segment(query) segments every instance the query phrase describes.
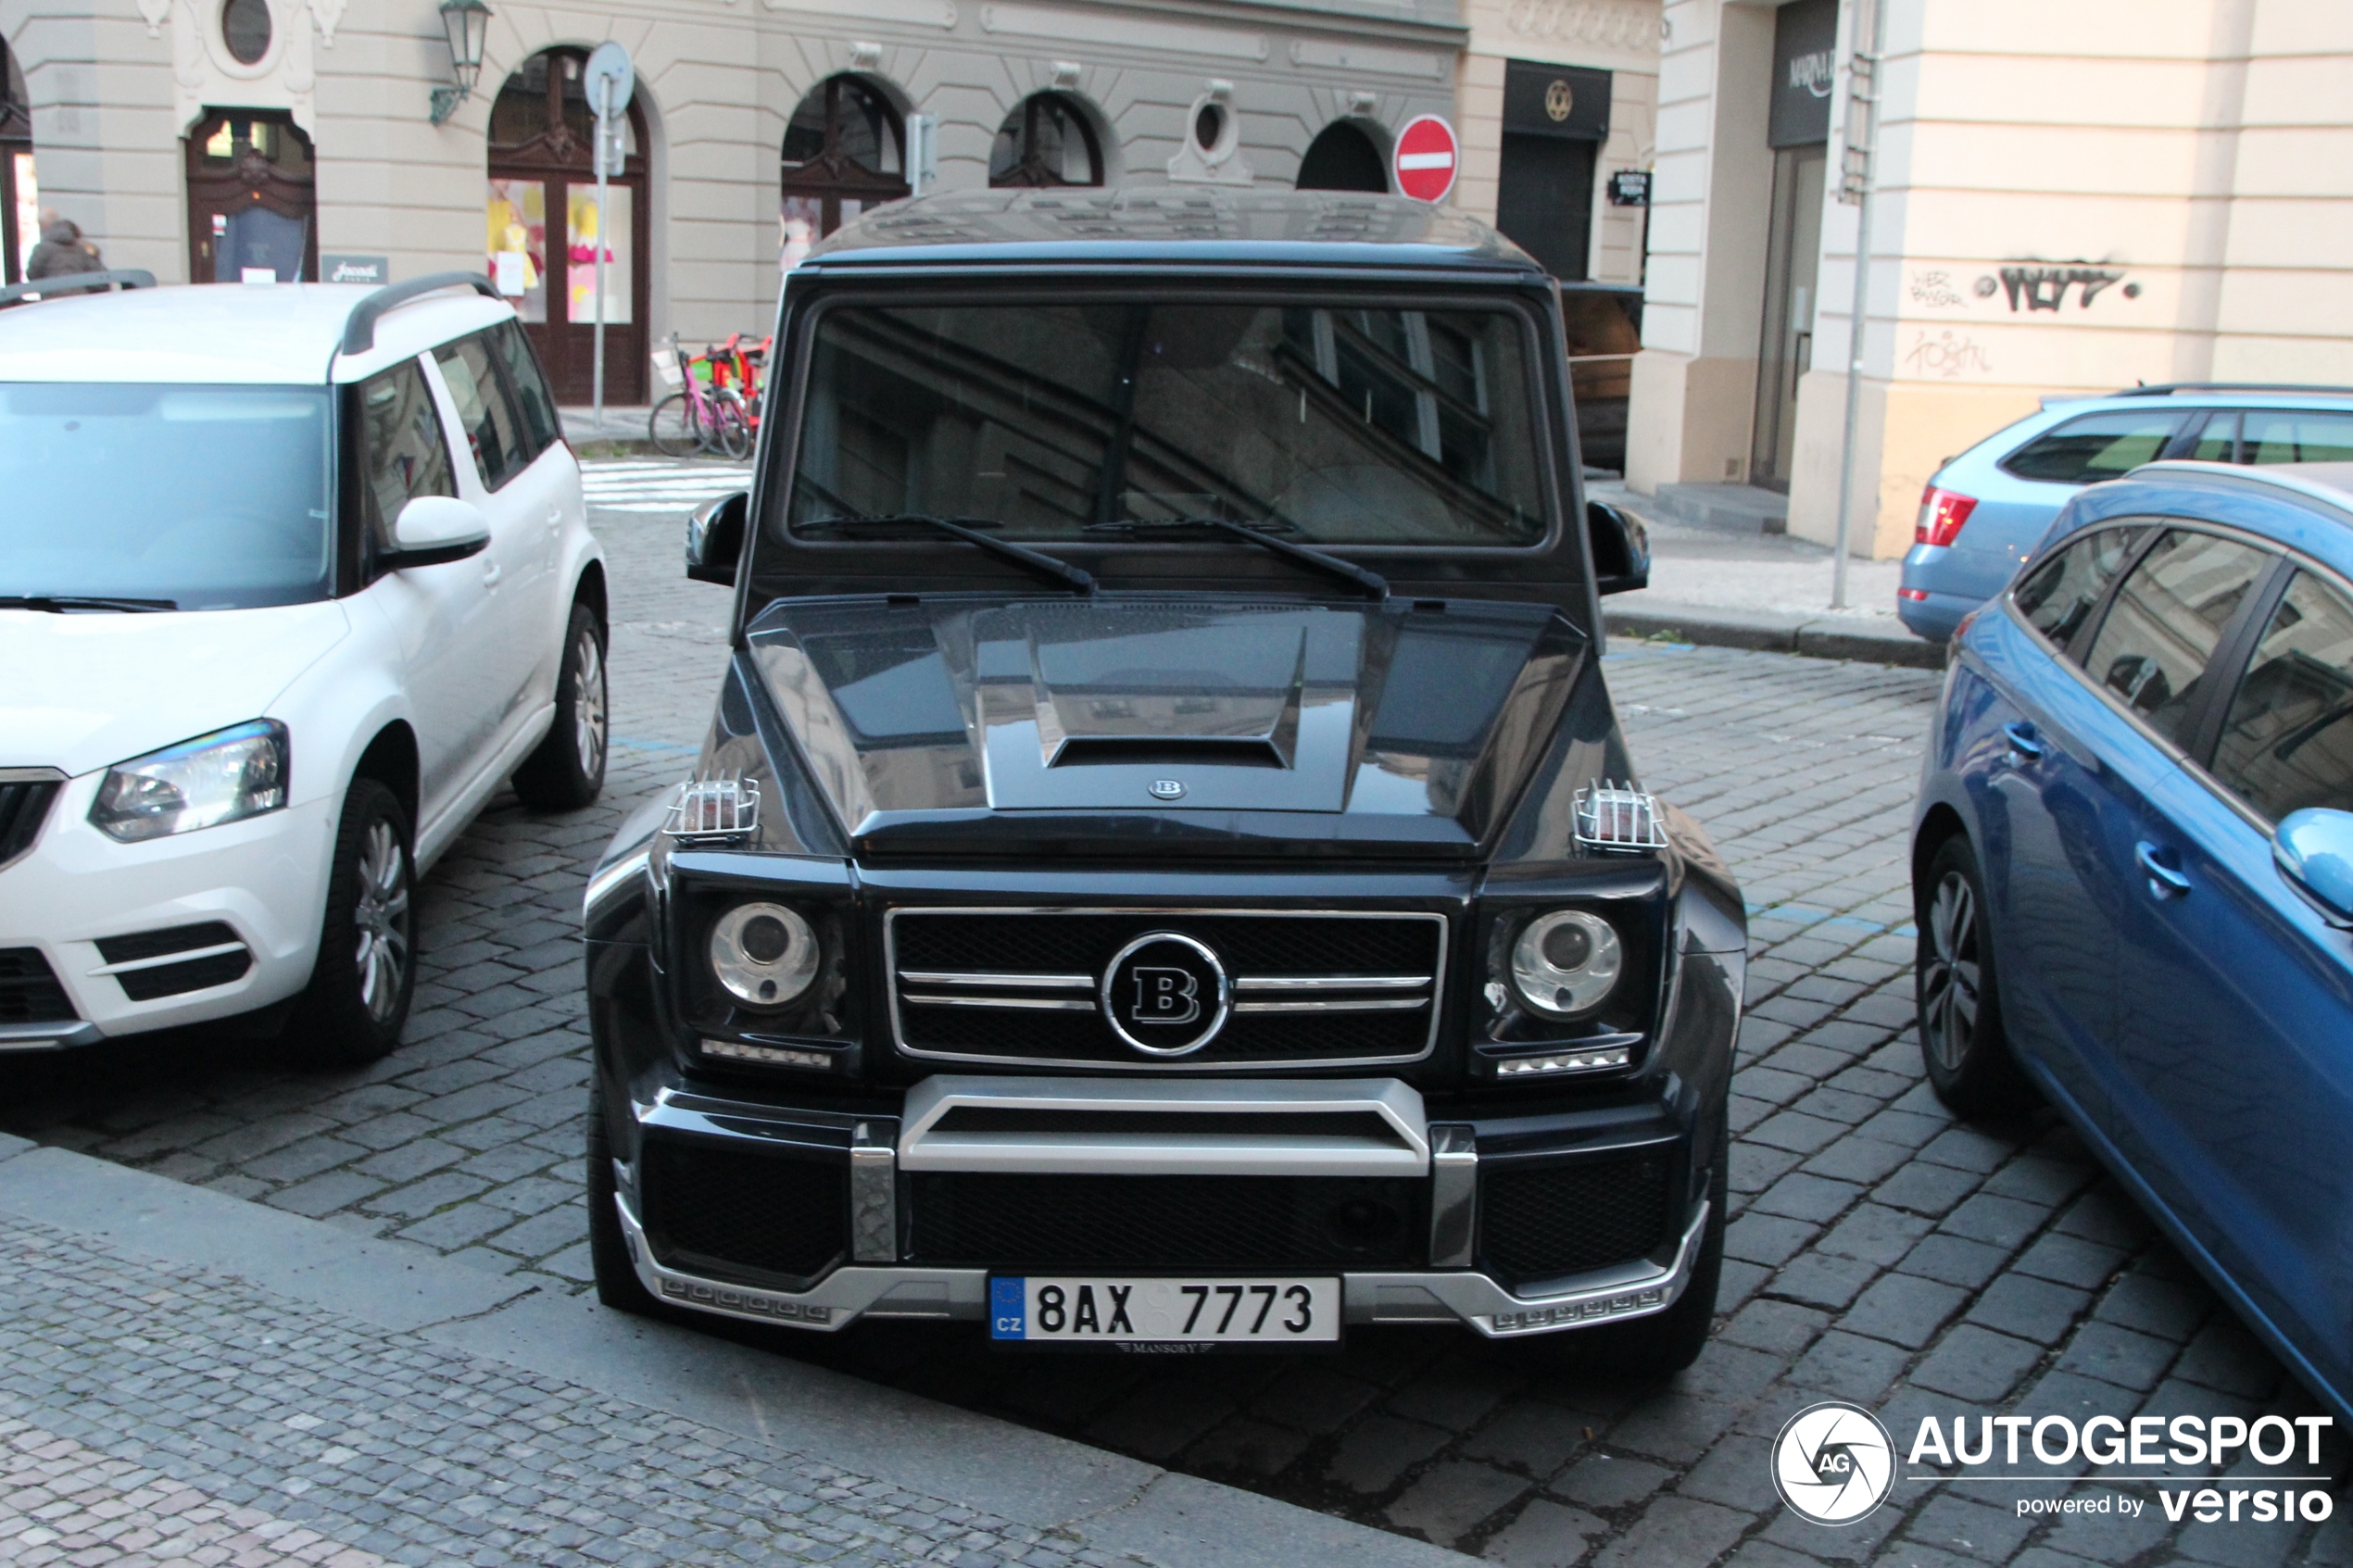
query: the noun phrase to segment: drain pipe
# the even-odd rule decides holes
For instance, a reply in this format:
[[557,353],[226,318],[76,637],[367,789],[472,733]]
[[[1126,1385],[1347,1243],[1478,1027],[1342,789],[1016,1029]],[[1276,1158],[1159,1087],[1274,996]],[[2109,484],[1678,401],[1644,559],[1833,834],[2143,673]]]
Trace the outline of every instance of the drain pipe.
[[[1839,201],[1857,207],[1857,223],[1839,495],[1835,535],[1831,608],[1845,609],[1862,378],[1867,319],[1873,181],[1872,166],[1877,121],[1877,72],[1887,0],[1869,0],[1870,25],[1868,34],[1856,37],[1850,47],[1849,98]],[[1856,19],[1859,25],[1864,14],[1861,0],[1856,0]]]

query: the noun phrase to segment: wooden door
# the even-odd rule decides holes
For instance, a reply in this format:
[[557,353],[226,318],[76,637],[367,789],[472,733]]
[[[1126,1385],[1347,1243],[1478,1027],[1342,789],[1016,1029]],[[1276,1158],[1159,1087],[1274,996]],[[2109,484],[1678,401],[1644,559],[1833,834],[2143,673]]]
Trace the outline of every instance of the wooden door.
[[309,140],[283,111],[227,109],[210,112],[184,142],[192,282],[240,282],[249,274],[271,273],[283,283],[318,279],[314,165]]
[[488,270],[517,307],[562,405],[581,408],[592,403],[596,248],[600,238],[607,255],[605,400],[608,406],[642,406],[648,395],[647,138],[643,117],[634,104],[629,111],[629,151],[623,170],[607,181],[607,209],[599,221],[593,158],[594,117],[580,82],[585,51],[558,47],[535,56],[508,79],[492,108],[485,213]]

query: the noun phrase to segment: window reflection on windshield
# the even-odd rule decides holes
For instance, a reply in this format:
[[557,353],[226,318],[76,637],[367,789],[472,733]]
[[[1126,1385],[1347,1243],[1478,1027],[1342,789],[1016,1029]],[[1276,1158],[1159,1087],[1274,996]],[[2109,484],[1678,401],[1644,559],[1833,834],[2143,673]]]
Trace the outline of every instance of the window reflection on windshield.
[[1536,544],[1545,533],[1525,332],[1518,316],[1501,310],[1400,310],[1252,304],[1102,304],[835,308],[821,319],[806,403],[791,521],[918,513],[1000,525],[1003,537],[1076,541],[1088,527],[1212,517],[1262,526],[1304,544],[1504,546]]
[[0,596],[102,596],[170,600],[188,609],[243,608],[321,599],[331,592],[329,408],[325,388],[18,383],[0,389]]

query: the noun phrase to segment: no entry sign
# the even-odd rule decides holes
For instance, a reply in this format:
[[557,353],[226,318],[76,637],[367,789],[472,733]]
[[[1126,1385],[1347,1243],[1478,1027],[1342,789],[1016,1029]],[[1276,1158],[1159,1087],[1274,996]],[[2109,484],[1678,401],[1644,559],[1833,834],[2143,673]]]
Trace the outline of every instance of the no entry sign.
[[1433,204],[1445,198],[1455,181],[1459,158],[1456,134],[1447,120],[1436,115],[1424,115],[1410,121],[1398,135],[1393,158],[1395,182],[1400,194]]

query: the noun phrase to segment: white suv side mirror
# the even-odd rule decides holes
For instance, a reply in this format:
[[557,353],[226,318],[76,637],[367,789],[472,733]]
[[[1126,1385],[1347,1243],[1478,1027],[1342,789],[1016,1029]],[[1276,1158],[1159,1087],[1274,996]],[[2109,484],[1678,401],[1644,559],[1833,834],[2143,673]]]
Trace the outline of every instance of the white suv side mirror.
[[472,503],[452,496],[424,495],[410,498],[400,510],[393,527],[394,547],[381,558],[386,569],[395,571],[459,560],[479,553],[487,546],[490,535],[487,519]]

